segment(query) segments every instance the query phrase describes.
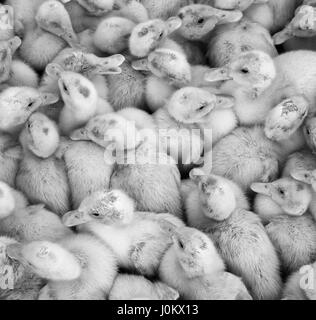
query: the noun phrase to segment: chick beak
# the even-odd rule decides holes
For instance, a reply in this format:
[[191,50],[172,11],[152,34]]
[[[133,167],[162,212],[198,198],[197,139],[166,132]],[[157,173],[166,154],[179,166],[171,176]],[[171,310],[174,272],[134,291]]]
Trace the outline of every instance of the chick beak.
[[63,224],[68,227],[73,227],[87,223],[92,221],[92,218],[91,218],[86,214],[84,212],[78,211],[72,211],[65,214],[62,219]]
[[260,194],[271,197],[271,186],[269,184],[259,183],[253,183],[251,186],[251,190],[255,192],[256,193]]
[[76,130],[71,133],[70,138],[73,141],[90,141],[88,134],[88,132],[85,128],[81,128]]
[[229,68],[215,68],[213,69],[212,69],[205,74],[205,81],[210,82],[226,81],[234,79],[230,76]]

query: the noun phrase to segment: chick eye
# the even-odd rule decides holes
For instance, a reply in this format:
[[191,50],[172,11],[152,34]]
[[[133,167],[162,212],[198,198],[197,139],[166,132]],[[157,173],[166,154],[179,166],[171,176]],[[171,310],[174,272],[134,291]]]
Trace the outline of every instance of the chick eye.
[[180,240],[179,239],[178,244],[181,249],[184,249],[184,245],[182,241]]
[[63,84],[63,88],[66,93],[68,93],[68,89],[65,84]]
[[96,218],[100,218],[101,216],[101,214],[97,212],[93,212],[91,215]]
[[160,40],[164,35],[164,33],[162,31],[159,36]]
[[203,24],[205,21],[205,19],[203,18],[199,18],[197,21],[198,24]]
[[279,189],[278,191],[280,195],[284,196],[285,195],[285,191],[283,189]]
[[249,69],[245,68],[242,68],[241,71],[243,74],[248,74],[249,73]]
[[30,102],[27,107],[29,108],[33,106],[33,102]]
[[311,130],[310,129],[306,129],[307,136],[308,135],[312,134],[311,133]]

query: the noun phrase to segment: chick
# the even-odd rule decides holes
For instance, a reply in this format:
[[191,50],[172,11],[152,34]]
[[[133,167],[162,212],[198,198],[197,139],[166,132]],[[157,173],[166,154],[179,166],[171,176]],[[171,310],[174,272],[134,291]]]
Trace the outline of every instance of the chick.
[[297,181],[290,177],[277,180],[271,183],[255,183],[251,185],[251,189],[260,195],[255,200],[255,212],[265,221],[270,221],[273,217],[286,214],[292,216],[301,216],[311,209],[315,211],[312,201],[312,192],[308,185]]
[[223,261],[216,249],[214,243],[204,234],[196,229],[186,228],[178,228],[173,233],[173,244],[163,258],[159,271],[160,278],[169,285],[179,291],[181,298],[187,300],[252,300],[252,299],[241,279],[225,271],[225,266]]
[[281,292],[281,288],[280,263],[276,252],[259,218],[254,213],[247,211],[248,202],[243,200],[243,192],[237,185],[229,183],[224,179],[220,177],[206,175],[199,171],[193,171],[190,176],[198,184],[198,191],[193,192],[186,202],[186,214],[189,226],[195,227],[208,234],[214,241],[228,268],[228,270],[241,277],[254,299],[278,299]]
[[181,226],[183,223],[179,220],[168,214],[159,215],[147,213],[134,212],[135,202],[123,192],[119,190],[112,190],[110,191],[100,191],[85,199],[80,206],[77,211],[70,212],[63,217],[64,224],[70,227],[79,226],[79,232],[87,232],[97,237],[106,243],[113,251],[118,259],[119,267],[148,276],[155,276],[157,272],[162,256],[170,245],[170,234],[161,227],[165,219],[172,221]]
[[35,19],[30,26],[26,25],[24,31],[23,42],[19,52],[22,58],[37,70],[42,71],[48,63],[52,61],[62,49],[64,49],[68,44],[72,47],[79,47],[78,39],[72,27],[71,21],[66,9],[64,7],[59,1],[51,0],[43,3],[39,8]]
[[48,283],[40,292],[39,300],[105,300],[109,293],[117,273],[116,260],[112,252],[103,243],[91,236],[87,235],[76,235],[67,237],[58,243],[46,241],[36,241],[22,245],[12,245],[8,247],[9,254],[22,263],[29,266],[33,272],[43,278],[48,280]]
[[25,123],[31,114],[35,112],[38,108],[42,106],[46,106],[57,102],[59,99],[56,95],[48,93],[43,92],[39,92],[39,90],[29,87],[10,87],[0,93],[0,111],[2,115],[0,122],[0,129],[1,131],[14,134],[19,132],[23,127]]
[[[166,22],[158,19],[154,20],[150,20],[143,23],[139,24],[133,28],[129,41],[129,47],[131,54],[138,58],[143,58],[147,56],[154,50],[158,48],[164,48],[177,49],[177,45],[171,41],[168,37],[175,31],[180,28],[182,22],[180,18],[176,17],[171,17]],[[183,54],[183,50],[179,46],[179,51]]]
[[0,284],[1,282],[0,299],[3,300],[37,300],[39,295],[40,291],[44,285],[44,281],[34,274],[27,266],[23,266],[20,262],[11,257],[8,251],[8,247],[18,244],[16,240],[12,238],[4,237],[0,237]]
[[198,4],[193,4],[188,6],[183,7],[179,10],[178,15],[182,21],[182,25],[178,31],[181,36],[188,40],[195,41],[208,41],[210,34],[214,29],[217,25],[237,22],[241,20],[243,16],[242,12],[237,10],[233,11],[234,10],[229,11],[217,9],[208,5]]
[[[99,97],[95,85],[90,80],[78,73],[63,70],[58,64],[50,64],[45,70],[52,76],[59,77],[58,84],[62,98],[65,104],[59,116],[59,127],[63,135],[67,136],[74,130],[86,124],[91,118],[99,113],[104,113],[112,111],[112,107],[105,101],[102,101]],[[99,110],[101,106],[103,110]]]
[[42,203],[46,205],[49,209],[58,214],[62,215],[69,211],[71,207],[71,194],[66,169],[63,162],[55,157],[55,153],[59,147],[60,139],[58,129],[56,124],[44,115],[40,113],[34,113],[27,122],[24,129],[21,134],[20,139],[23,149],[23,153],[22,158],[16,179],[16,184],[17,188],[25,193],[32,204]]

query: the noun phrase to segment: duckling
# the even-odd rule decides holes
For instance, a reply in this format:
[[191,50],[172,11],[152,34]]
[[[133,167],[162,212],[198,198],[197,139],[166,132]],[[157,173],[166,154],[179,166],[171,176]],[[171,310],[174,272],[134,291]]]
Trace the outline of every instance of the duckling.
[[49,105],[57,102],[59,99],[56,95],[48,93],[42,92],[34,88],[28,87],[10,87],[0,93],[0,111],[2,115],[0,122],[0,129],[1,131],[14,134],[20,131],[31,114],[35,112],[39,107]]
[[[209,151],[213,144],[232,131],[237,127],[237,120],[233,112],[225,112],[225,109],[233,106],[233,100],[228,97],[219,95],[215,95],[203,89],[190,87],[185,87],[175,92],[171,97],[169,101],[164,108],[158,110],[154,115],[160,136],[164,139],[162,130],[165,130],[166,140],[164,140],[168,145],[165,146],[165,150],[180,164],[196,163],[200,159],[203,151]],[[225,119],[227,125],[222,122],[220,126],[218,121],[220,118]],[[184,140],[188,140],[185,145],[189,150],[184,150]],[[189,157],[191,161],[188,163]]]
[[[78,50],[67,48],[60,52],[56,58],[52,62],[56,69],[56,65],[58,65],[65,71],[75,72],[81,74],[93,82],[97,90],[100,97],[107,100],[108,91],[107,82],[103,76],[111,74],[115,75],[122,73],[121,65],[125,59],[123,55],[116,55],[104,58],[96,56],[96,55]],[[60,92],[58,86],[58,77],[56,77],[56,72],[48,72],[55,70],[48,65],[41,82],[41,91],[51,92],[56,94]]]
[[15,36],[14,27],[14,10],[12,6],[0,4],[0,41],[3,41],[11,39]]
[[266,227],[266,231],[274,246],[278,252],[281,260],[282,267],[287,274],[290,274],[297,271],[303,266],[313,263],[316,259],[316,223],[312,216],[308,212],[302,216],[296,217],[286,215],[278,216],[272,219]]
[[281,31],[277,33],[273,36],[274,42],[277,46],[278,45],[282,44],[291,39],[295,37],[302,38],[308,38],[312,37],[312,38],[316,36],[316,30],[314,25],[315,15],[315,8],[311,6],[307,5],[303,5],[296,9],[295,15],[292,21]]
[[262,219],[264,221],[268,222],[274,217],[280,215],[301,216],[309,210],[315,211],[312,201],[313,194],[308,185],[297,181],[290,177],[282,178],[271,183],[255,183],[251,185],[251,189],[260,195],[255,200],[255,211]]
[[193,4],[188,6],[182,7],[178,13],[178,15],[182,21],[182,24],[178,32],[182,37],[188,40],[195,41],[203,41],[207,42],[211,33],[217,25],[237,22],[241,20],[243,16],[242,12],[237,10],[233,11],[220,10],[215,8],[208,5],[198,4]]
[[109,93],[108,98],[110,103],[113,107],[115,111],[121,110],[128,107],[133,106],[137,108],[145,110],[146,109],[145,100],[145,91],[144,84],[146,77],[141,73],[133,69],[129,62],[126,62],[121,65],[122,72],[117,75],[109,75],[106,77],[108,86]]
[[8,247],[9,254],[14,257],[22,263],[29,266],[33,272],[43,278],[48,280],[48,284],[42,289],[39,296],[39,300],[106,300],[115,279],[117,272],[116,260],[111,250],[97,239],[89,235],[84,235],[80,234],[67,237],[62,240],[58,243],[54,243],[47,241],[36,241],[22,245],[12,245]]
[[279,171],[279,162],[284,158],[279,153],[278,145],[266,137],[261,127],[254,127],[250,128],[244,127],[240,127],[235,130],[229,135],[225,137],[216,144],[211,151],[204,156],[204,167],[207,173],[211,173],[228,178],[239,184],[244,190],[248,190],[253,182],[269,182],[274,180],[278,177]]
[[[237,119],[234,113],[231,109],[234,104],[234,99],[226,95],[214,94],[204,89],[190,87],[186,87],[177,91],[171,98],[165,107],[165,108],[173,119],[180,123],[187,124],[195,124],[199,129],[204,130],[204,146],[206,152],[214,144],[234,130],[237,126]],[[207,136],[206,130],[212,130],[212,137]],[[156,114],[163,112],[159,110]],[[160,128],[160,123],[157,124]],[[223,121],[218,121],[222,119]]]
[[146,101],[152,111],[155,111],[164,106],[176,89],[188,85],[192,79],[191,71],[191,67],[184,54],[176,51],[164,48],[160,48],[149,54],[148,58],[132,62],[132,66],[135,70],[142,71],[149,71],[153,74],[148,77],[145,85],[146,95]]
[[[59,78],[58,83],[59,88],[62,98],[65,103],[59,117],[59,127],[62,134],[67,136],[74,130],[86,124],[91,118],[99,113],[105,113],[110,112],[114,109],[105,101],[102,102],[94,85],[89,79],[78,73],[63,70],[58,64],[51,64],[46,68],[46,72],[52,76],[55,74]],[[102,111],[98,110],[102,106]]]
[[180,46],[177,46],[177,44],[168,38],[171,34],[181,27],[182,22],[180,18],[176,17],[170,17],[166,22],[158,19],[146,21],[135,26],[131,33],[129,41],[129,48],[132,55],[138,58],[142,58],[146,57],[154,50],[158,48],[166,48],[178,50],[182,53],[185,53]]
[[42,71],[46,66],[50,62],[56,57],[58,53],[68,45],[72,47],[79,47],[78,39],[72,27],[71,21],[66,9],[64,7],[59,1],[51,0],[43,3],[38,10],[35,20],[32,25],[26,28],[22,45],[19,51],[20,54],[23,59],[38,71]]
[[[229,218],[237,208],[246,210],[250,210],[250,206],[249,201],[241,188],[234,182],[223,177],[213,175],[209,175],[204,187],[205,189],[202,194],[198,188],[197,189],[196,182],[203,179],[197,175],[205,175],[201,169],[193,169],[190,173],[191,183],[188,188],[183,199],[187,214],[191,215],[197,219],[200,217],[205,220],[207,219],[203,217],[209,215],[208,210],[213,209],[212,218],[217,221],[222,221]],[[213,198],[204,196],[207,191],[211,196],[214,192]],[[220,193],[216,193],[219,189],[223,191]]]
[[11,76],[11,72],[12,68],[13,57],[18,48],[20,47],[21,43],[21,39],[18,37],[14,37],[8,40],[0,41],[0,66],[1,70],[0,83],[1,84],[9,80]]
[[187,300],[252,300],[252,299],[241,279],[225,271],[225,265],[214,244],[207,235],[195,229],[189,228],[179,228],[174,231],[173,240],[173,244],[164,256],[159,269],[159,274],[162,281],[179,291],[181,298]]
[[[312,264],[313,265],[304,266],[298,271],[292,274],[287,280],[283,294],[283,300],[316,300],[314,281],[314,278],[316,270],[316,263]],[[305,277],[309,274],[312,274],[312,279],[309,284],[305,282],[309,280]]]
[[272,57],[276,57],[278,53],[274,45],[270,33],[261,25],[245,18],[238,22],[220,25],[214,29],[210,38],[207,56],[211,66],[216,67],[221,67],[234,60],[243,52],[254,50],[259,50],[266,53]]
[[24,267],[20,262],[10,257],[7,249],[12,245],[19,244],[15,239],[7,237],[0,237],[0,281],[2,285],[0,292],[0,300],[37,300],[40,291],[44,285],[43,280],[36,276],[28,267]]
[[102,52],[113,54],[121,53],[128,48],[128,40],[130,36],[132,31],[136,25],[134,22],[124,17],[110,17],[103,20],[98,26],[93,36],[93,43],[96,48]]
[[155,76],[166,80],[172,85],[180,87],[189,83],[191,79],[191,68],[185,56],[185,55],[173,50],[162,48],[156,50],[149,54],[148,58],[142,60],[134,61],[132,65],[135,70],[151,71]]
[[215,241],[220,253],[227,265],[229,270],[238,276],[241,276],[244,282],[250,291],[254,299],[275,299],[279,297],[282,283],[279,270],[280,264],[275,250],[265,231],[265,230],[257,215],[251,212],[247,211],[248,202],[244,200],[243,191],[235,184],[231,184],[221,177],[217,177],[213,175],[205,175],[203,171],[199,170],[195,170],[190,173],[191,178],[195,181],[198,186],[198,191],[195,190],[186,202],[186,214],[189,226],[197,228],[206,233]]
[[121,274],[116,279],[112,288],[109,296],[109,300],[178,300],[179,296],[178,292],[172,288],[161,282],[152,282],[141,276]]
[[15,210],[6,218],[2,219],[0,225],[0,233],[10,237],[14,237],[18,240],[23,242],[43,240],[56,241],[72,234],[72,231],[63,225],[61,219],[54,213],[44,209],[45,205],[35,205]]
[[100,191],[91,195],[84,200],[77,211],[70,212],[63,217],[64,224],[70,227],[79,226],[79,232],[87,232],[96,236],[107,244],[113,251],[118,259],[119,267],[129,270],[132,270],[147,276],[154,276],[157,272],[162,256],[171,243],[169,233],[165,231],[161,225],[165,219],[173,222],[179,225],[184,225],[181,221],[168,214],[162,214],[157,217],[156,214],[134,212],[135,202],[122,191],[114,189],[110,191]]
[[85,198],[98,190],[109,189],[111,176],[113,171],[113,164],[107,157],[104,151],[105,150],[92,142],[84,141],[69,141],[64,138],[61,142],[59,149],[56,154],[57,157],[65,161],[67,174],[70,187],[73,209],[77,209]]
[[232,95],[236,98],[235,109],[241,125],[250,125],[263,123],[271,110],[281,102],[288,99],[299,96],[307,100],[309,104],[309,113],[314,110],[314,106],[316,99],[314,73],[310,66],[316,58],[315,52],[309,51],[301,51],[289,52],[278,56],[273,60],[270,56],[263,52],[255,51],[251,51],[242,54],[234,61],[223,67],[212,70],[206,75],[206,79],[212,82],[225,81],[219,89],[224,93]]
[[282,29],[286,24],[293,16],[298,4],[302,1],[300,0],[247,0],[243,1],[229,0],[214,0],[214,6],[222,9],[231,10],[242,10],[245,16],[251,20],[259,23],[269,30],[272,34]]
[[17,175],[16,180],[16,184],[17,188],[25,193],[32,204],[41,203],[45,204],[49,209],[58,214],[62,215],[69,211],[71,207],[70,198],[71,194],[66,169],[63,162],[55,157],[54,154],[59,147],[60,138],[56,123],[51,120],[43,114],[39,113],[34,113],[27,122],[24,129],[21,134],[20,139],[23,149],[23,155]]

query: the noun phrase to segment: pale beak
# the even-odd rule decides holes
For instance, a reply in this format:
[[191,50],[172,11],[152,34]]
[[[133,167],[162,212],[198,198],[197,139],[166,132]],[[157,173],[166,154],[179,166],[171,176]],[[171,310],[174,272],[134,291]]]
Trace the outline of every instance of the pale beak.
[[205,77],[205,81],[210,82],[226,81],[234,79],[230,76],[230,73],[228,69],[228,68],[217,68],[213,69],[209,70],[211,71],[206,72]]
[[251,190],[255,192],[256,193],[260,194],[271,197],[271,188],[270,184],[258,183],[253,183],[251,186]]
[[65,226],[69,227],[73,227],[87,223],[92,221],[93,219],[87,214],[83,212],[77,211],[70,211],[63,216],[62,221]]

